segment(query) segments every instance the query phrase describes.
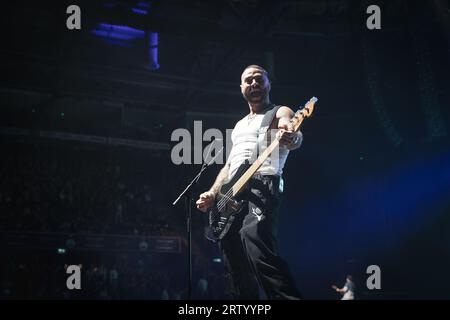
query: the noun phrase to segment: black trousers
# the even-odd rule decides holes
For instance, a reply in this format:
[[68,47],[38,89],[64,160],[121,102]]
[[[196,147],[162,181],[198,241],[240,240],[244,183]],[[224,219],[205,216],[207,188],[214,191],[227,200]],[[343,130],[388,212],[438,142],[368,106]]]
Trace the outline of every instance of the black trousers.
[[234,221],[225,237],[218,243],[222,252],[226,274],[234,299],[259,299],[259,291],[258,284],[262,287],[268,299],[297,299],[301,298],[285,261],[279,256],[277,240],[277,228],[281,194],[279,188],[280,178],[276,176],[269,176],[255,175],[249,182],[248,189],[242,196],[246,203],[242,211],[237,214]]

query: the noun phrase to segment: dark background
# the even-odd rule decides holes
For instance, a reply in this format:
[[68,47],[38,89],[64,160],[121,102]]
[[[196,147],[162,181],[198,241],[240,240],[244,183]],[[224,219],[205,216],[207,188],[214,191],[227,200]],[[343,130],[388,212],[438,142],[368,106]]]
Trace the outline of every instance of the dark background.
[[[449,64],[450,24],[449,1],[360,1],[356,0],[280,1],[244,0],[212,1],[113,1],[3,2],[1,11],[0,88],[1,169],[0,173],[1,299],[136,299],[185,298],[187,285],[186,227],[183,203],[170,205],[199,169],[199,165],[173,165],[170,156],[172,131],[177,128],[192,130],[193,120],[202,121],[203,129],[218,128],[224,132],[248,112],[239,90],[240,74],[248,64],[260,64],[269,71],[272,82],[272,101],[296,109],[313,96],[320,98],[313,116],[303,124],[303,148],[291,153],[284,171],[285,191],[280,228],[280,249],[290,266],[300,290],[307,299],[340,299],[330,284],[343,285],[346,274],[353,274],[357,283],[357,299],[448,299],[450,256],[450,115]],[[223,299],[229,297],[224,281],[217,248],[203,237],[205,215],[193,211],[194,298]],[[83,264],[82,291],[65,290],[65,264]],[[81,30],[66,29],[66,7],[76,3],[81,9]],[[367,7],[373,3],[381,7],[381,30],[366,29]],[[367,290],[367,266],[378,265],[381,269],[381,290]],[[221,166],[215,165],[203,176],[194,196],[209,188]],[[207,280],[210,290],[200,291],[197,285],[200,278]]]

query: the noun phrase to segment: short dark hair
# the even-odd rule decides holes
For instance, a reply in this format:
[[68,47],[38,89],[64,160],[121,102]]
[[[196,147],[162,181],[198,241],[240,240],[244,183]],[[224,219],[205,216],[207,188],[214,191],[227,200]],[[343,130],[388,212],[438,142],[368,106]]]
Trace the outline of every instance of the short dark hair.
[[258,65],[254,64],[250,65],[248,65],[244,70],[244,71],[250,68],[253,68],[261,70],[265,76],[266,75],[268,78],[268,72],[262,67]]

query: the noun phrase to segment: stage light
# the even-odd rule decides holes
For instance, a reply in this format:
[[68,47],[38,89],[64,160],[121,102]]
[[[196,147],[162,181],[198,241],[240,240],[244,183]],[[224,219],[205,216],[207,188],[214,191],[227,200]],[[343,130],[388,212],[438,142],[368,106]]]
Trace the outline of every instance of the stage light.
[[91,33],[97,36],[105,38],[121,40],[134,40],[143,38],[145,36],[145,32],[142,30],[122,25],[116,25],[104,23],[99,23],[95,29],[91,30]]
[[132,8],[132,10],[131,8],[132,12],[140,15],[146,15],[148,14],[148,10],[146,10],[138,8]]
[[158,33],[154,32],[149,32],[147,37],[148,43],[148,59],[149,57],[148,69],[153,70],[157,70],[161,67],[160,66],[158,62],[158,41],[159,43],[158,37]]

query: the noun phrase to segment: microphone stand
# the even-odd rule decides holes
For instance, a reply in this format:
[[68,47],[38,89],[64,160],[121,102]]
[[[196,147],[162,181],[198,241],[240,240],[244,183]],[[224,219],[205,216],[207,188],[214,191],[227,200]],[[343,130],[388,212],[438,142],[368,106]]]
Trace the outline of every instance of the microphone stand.
[[[222,151],[224,147],[223,146],[220,150],[211,161],[207,162],[209,163],[204,162],[199,172],[186,187],[172,204],[172,205],[176,205],[179,200],[183,197],[185,197],[186,215],[187,236],[188,240],[188,299],[191,300],[192,290],[192,197],[193,189],[199,180],[202,174],[213,162]],[[207,154],[211,151],[211,147],[214,142],[210,143],[210,148]]]

